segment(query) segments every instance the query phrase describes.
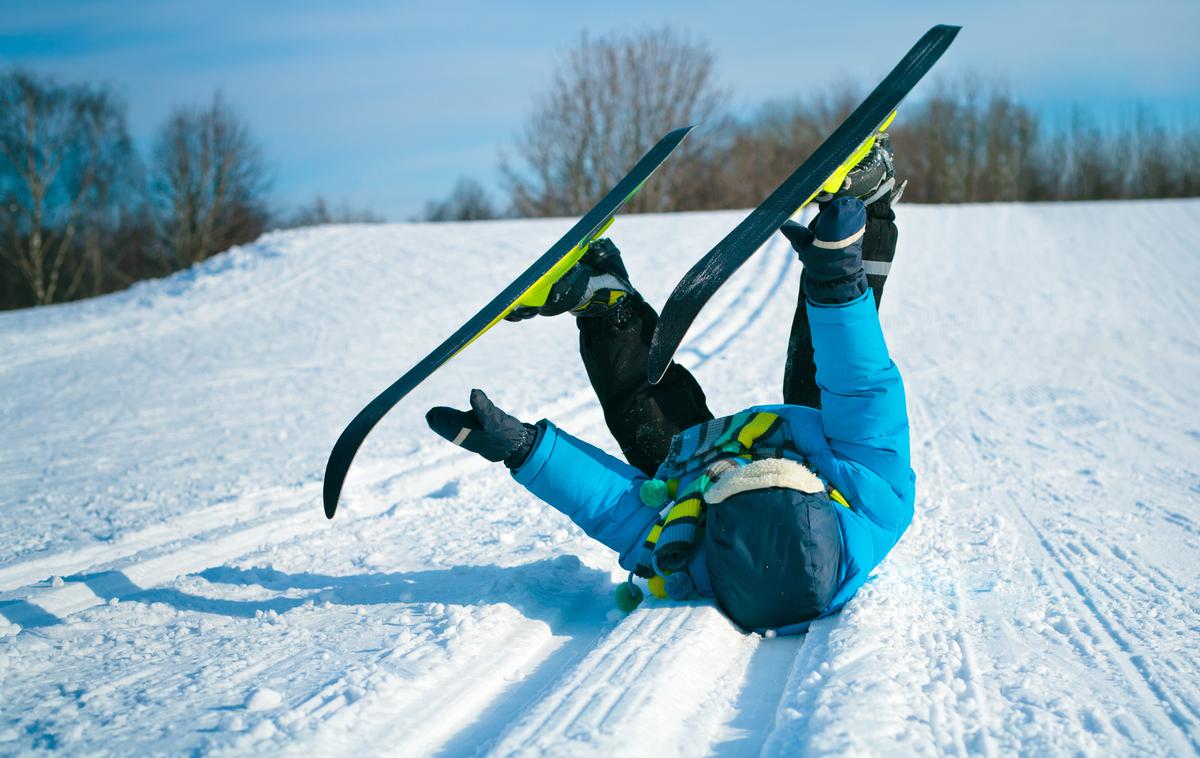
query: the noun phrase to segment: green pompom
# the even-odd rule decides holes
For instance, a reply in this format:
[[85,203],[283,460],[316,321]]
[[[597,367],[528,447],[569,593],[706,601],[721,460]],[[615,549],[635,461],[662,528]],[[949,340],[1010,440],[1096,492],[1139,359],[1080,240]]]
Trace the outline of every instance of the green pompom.
[[669,488],[667,482],[657,479],[650,479],[642,483],[639,489],[639,497],[644,504],[657,510],[662,508],[669,501]]
[[625,613],[631,613],[642,601],[645,595],[638,586],[629,581],[619,584],[615,591],[615,600],[616,604],[621,611]]

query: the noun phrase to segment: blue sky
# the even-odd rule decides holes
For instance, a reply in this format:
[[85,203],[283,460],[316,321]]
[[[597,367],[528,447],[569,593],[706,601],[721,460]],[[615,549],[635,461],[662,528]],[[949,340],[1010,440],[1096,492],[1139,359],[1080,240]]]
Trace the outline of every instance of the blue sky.
[[401,220],[417,212],[426,199],[446,194],[459,175],[472,175],[495,187],[499,152],[513,140],[564,50],[585,30],[593,35],[670,24],[710,44],[716,53],[719,80],[734,92],[733,107],[749,109],[766,100],[799,96],[828,80],[875,82],[931,23],[961,23],[965,29],[937,71],[949,78],[970,71],[1005,81],[1020,99],[1054,116],[1077,104],[1117,118],[1144,103],[1175,119],[1200,120],[1200,1],[1090,2],[1071,1],[907,2],[659,2],[611,0],[602,3],[520,2],[176,2],[0,0],[0,64],[18,64],[68,80],[101,80],[112,84],[128,103],[131,129],[143,152],[172,106],[206,102],[217,87],[247,119],[274,167],[276,203],[300,203],[318,193]]

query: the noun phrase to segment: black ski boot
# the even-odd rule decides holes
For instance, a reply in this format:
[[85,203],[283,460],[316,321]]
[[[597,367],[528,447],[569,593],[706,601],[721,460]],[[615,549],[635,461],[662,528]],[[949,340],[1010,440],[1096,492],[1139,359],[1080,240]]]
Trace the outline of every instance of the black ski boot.
[[813,199],[822,206],[840,197],[854,197],[860,199],[867,206],[878,200],[885,199],[890,205],[898,202],[907,182],[903,182],[897,185],[894,174],[893,152],[888,134],[883,132],[877,137],[871,150],[847,175],[840,189],[835,193],[822,192]]
[[869,153],[851,170],[837,193],[822,193],[815,198],[822,210],[835,200],[845,197],[859,198],[866,207],[867,219],[862,248],[863,254],[863,267],[878,307],[896,251],[897,233],[892,207],[899,202],[908,181],[897,182],[895,178],[893,149],[888,134],[881,133]]
[[510,321],[521,321],[538,315],[551,316],[569,312],[574,316],[586,318],[608,315],[621,308],[631,295],[636,295],[617,248],[608,238],[601,238],[592,242],[579,262],[565,273],[552,287],[545,304],[536,307],[520,306],[505,318]]

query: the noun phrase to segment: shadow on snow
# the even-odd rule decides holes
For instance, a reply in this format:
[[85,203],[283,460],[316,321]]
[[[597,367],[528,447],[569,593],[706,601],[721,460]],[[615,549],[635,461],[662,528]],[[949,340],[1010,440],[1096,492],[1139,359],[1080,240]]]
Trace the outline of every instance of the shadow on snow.
[[[561,605],[584,601],[595,602],[598,609],[607,609],[612,585],[610,573],[583,566],[575,556],[561,556],[516,566],[457,566],[445,569],[338,576],[302,572],[289,574],[269,567],[247,569],[224,566],[210,568],[193,575],[213,584],[257,586],[287,595],[247,600],[206,597],[172,588],[141,588],[120,570],[65,576],[64,581],[84,584],[101,599],[126,602],[161,603],[180,610],[218,614],[238,618],[252,618],[263,612],[285,613],[307,603],[328,603],[340,605],[367,605],[397,603],[438,603],[447,605],[510,604],[528,618],[554,625],[561,617]],[[0,615],[27,629],[60,625],[63,620],[33,603],[21,599],[0,601]]]

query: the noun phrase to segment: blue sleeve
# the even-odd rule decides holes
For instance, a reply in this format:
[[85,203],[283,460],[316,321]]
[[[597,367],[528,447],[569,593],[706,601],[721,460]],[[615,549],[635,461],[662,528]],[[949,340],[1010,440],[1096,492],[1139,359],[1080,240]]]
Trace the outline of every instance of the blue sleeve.
[[[821,419],[825,435],[834,454],[852,466],[856,465],[883,479],[902,501],[912,502],[913,476],[910,465],[909,429],[904,390],[899,370],[890,358],[880,325],[872,294],[868,292],[846,305],[831,306],[807,304],[822,401]],[[888,514],[886,522],[908,522],[910,514]]]
[[644,505],[639,498],[639,486],[648,478],[632,466],[562,431],[546,420],[539,424],[541,433],[535,447],[524,464],[513,472],[514,479],[534,495],[566,515],[589,535],[619,553],[621,566],[631,568],[635,553],[658,516],[657,511]]

